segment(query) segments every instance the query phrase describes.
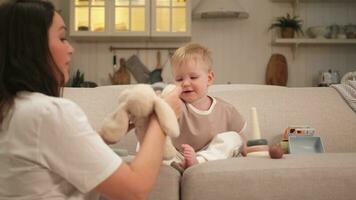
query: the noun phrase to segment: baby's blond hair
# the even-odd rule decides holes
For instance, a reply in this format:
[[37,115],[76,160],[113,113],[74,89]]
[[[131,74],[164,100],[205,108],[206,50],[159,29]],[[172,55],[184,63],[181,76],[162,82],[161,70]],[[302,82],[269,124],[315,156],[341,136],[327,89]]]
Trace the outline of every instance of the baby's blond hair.
[[209,71],[212,69],[212,62],[211,53],[209,49],[197,43],[189,43],[177,49],[173,55],[171,59],[171,63],[173,67],[181,65],[183,62],[192,59],[196,61],[194,62],[198,62],[198,58],[206,64],[206,70]]

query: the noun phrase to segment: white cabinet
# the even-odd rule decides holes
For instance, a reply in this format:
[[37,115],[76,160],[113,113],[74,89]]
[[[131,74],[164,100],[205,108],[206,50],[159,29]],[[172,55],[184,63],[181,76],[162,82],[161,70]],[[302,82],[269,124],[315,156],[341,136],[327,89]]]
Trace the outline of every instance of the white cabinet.
[[151,12],[152,16],[151,27],[151,35],[154,36],[166,37],[168,36],[185,37],[189,37],[191,34],[191,9],[190,0],[151,0]]
[[150,39],[160,39],[164,38],[177,39],[189,39],[191,35],[191,5],[190,0],[71,0],[70,7],[70,36],[79,39],[92,39],[96,40],[101,39],[131,39],[135,40],[140,38],[145,40]]
[[107,35],[109,31],[109,27],[107,25],[109,22],[107,9],[108,5],[106,1],[102,0],[71,0],[70,7],[70,36],[84,36],[103,35]]
[[150,32],[149,33],[150,19],[150,9],[149,0],[106,0],[109,2],[109,6],[108,10],[110,14],[109,15],[109,30],[109,34],[113,36],[149,36]]

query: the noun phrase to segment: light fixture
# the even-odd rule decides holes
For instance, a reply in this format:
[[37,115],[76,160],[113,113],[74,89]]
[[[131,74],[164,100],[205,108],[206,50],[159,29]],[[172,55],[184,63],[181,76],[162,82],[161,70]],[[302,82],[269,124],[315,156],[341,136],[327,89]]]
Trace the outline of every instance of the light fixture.
[[201,18],[205,19],[212,18],[232,18],[245,19],[249,17],[249,13],[239,4],[238,0],[200,0],[196,7],[193,11],[193,17],[194,19]]

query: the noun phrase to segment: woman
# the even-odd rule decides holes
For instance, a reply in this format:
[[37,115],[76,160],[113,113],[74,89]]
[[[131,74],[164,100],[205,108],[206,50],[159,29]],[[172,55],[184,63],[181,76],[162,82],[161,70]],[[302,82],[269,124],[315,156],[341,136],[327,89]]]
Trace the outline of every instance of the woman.
[[[161,129],[155,116],[151,117],[149,127],[142,145],[134,160],[129,164],[124,163],[102,140],[90,125],[84,113],[77,105],[70,101],[59,97],[63,86],[69,79],[69,63],[74,50],[66,39],[66,27],[62,19],[49,2],[41,0],[13,0],[0,5],[0,82],[0,199],[87,199],[89,191],[96,191],[109,198],[118,199],[139,199],[146,198],[153,187],[161,165],[164,140],[165,136]],[[179,113],[179,87],[164,99]]]

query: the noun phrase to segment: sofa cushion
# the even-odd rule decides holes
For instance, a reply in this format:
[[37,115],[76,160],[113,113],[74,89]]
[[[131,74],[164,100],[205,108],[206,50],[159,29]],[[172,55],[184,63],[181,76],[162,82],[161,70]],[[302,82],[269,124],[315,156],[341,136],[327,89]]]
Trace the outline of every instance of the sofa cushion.
[[261,199],[286,200],[284,199],[293,200],[308,199],[312,200],[325,199],[354,199],[356,195],[355,187],[349,186],[356,186],[356,153],[327,153],[323,154],[285,155],[283,159],[275,159],[250,157],[242,158],[237,158],[207,162],[187,169],[183,175],[181,183],[181,199],[188,200],[199,199],[210,200],[222,199],[227,200],[232,199],[236,200],[241,199],[247,200]]
[[[160,172],[153,190],[149,196],[149,200],[155,200],[159,199],[170,200],[179,200],[180,184],[181,174],[177,170],[170,166],[166,165],[161,165],[161,167]],[[134,156],[128,156],[123,159],[127,162],[133,161],[134,157]]]
[[[169,200],[179,200],[180,184],[181,174],[175,169],[170,166],[165,165],[161,165],[161,167],[159,175],[156,181],[156,183],[152,191],[149,196],[148,200],[156,200],[160,199]],[[134,156],[124,156],[126,157],[122,157],[125,162],[131,162],[134,158]],[[107,199],[103,197],[102,196],[100,200],[107,200]]]
[[161,168],[159,176],[154,188],[149,197],[150,200],[164,199],[165,200],[179,200],[180,184],[181,174],[175,169],[171,167],[166,165],[162,165]]

